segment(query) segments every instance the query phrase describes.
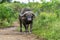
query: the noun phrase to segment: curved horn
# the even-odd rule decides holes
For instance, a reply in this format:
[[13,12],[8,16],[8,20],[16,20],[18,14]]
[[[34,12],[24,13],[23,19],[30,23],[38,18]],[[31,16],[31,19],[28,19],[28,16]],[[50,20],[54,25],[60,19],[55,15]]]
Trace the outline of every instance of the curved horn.
[[28,14],[30,12],[26,11],[23,15]]
[[27,11],[22,15],[29,14],[35,14],[31,11]]

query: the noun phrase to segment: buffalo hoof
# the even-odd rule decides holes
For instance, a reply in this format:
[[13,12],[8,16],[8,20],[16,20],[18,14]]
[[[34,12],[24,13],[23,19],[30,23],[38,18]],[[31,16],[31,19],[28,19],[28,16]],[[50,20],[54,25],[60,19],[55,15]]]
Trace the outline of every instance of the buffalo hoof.
[[22,30],[19,31],[22,32]]

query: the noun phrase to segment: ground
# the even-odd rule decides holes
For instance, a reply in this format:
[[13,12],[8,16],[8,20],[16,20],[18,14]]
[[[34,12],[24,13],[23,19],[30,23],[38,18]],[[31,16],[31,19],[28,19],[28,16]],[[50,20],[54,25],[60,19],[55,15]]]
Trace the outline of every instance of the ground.
[[0,29],[0,40],[43,40],[41,39],[37,39],[35,35],[31,34],[27,34],[23,32],[21,33],[17,31],[16,30],[17,27],[15,26],[19,26],[18,25],[16,22],[14,23],[15,27],[5,28],[4,29]]

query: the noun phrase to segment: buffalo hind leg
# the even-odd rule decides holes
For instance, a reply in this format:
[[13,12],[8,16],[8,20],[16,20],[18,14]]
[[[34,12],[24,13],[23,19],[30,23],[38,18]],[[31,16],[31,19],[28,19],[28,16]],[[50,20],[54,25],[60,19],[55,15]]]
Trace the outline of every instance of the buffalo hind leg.
[[22,24],[20,24],[20,32],[22,32]]

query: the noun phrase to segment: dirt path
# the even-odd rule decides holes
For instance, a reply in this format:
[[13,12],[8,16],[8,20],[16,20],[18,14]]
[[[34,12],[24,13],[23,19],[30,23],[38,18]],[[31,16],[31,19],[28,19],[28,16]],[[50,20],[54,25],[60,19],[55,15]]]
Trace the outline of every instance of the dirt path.
[[[0,29],[0,40],[39,40],[37,39],[36,38],[33,34],[28,34],[30,35],[23,33],[17,32],[16,29],[18,27],[10,27],[12,28],[8,28]],[[41,39],[40,38],[40,40],[41,40]]]
[[30,35],[23,33],[23,34],[19,32],[15,31],[16,27],[10,27],[12,28],[0,29],[0,40],[37,40],[31,33]]

